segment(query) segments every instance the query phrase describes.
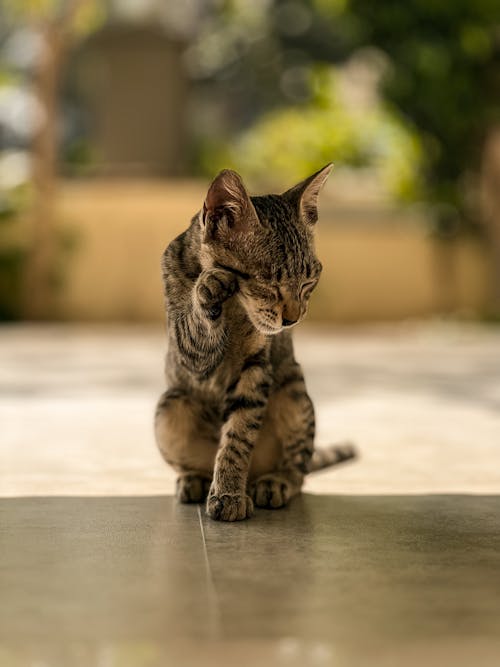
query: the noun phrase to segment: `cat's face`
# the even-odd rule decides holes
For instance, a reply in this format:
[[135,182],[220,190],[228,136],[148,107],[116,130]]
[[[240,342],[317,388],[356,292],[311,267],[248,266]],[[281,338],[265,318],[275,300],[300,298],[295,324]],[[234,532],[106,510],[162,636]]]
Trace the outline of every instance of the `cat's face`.
[[318,282],[321,270],[321,264],[316,259],[301,275],[285,276],[280,280],[275,279],[267,280],[259,276],[240,281],[240,298],[251,321],[257,330],[267,335],[279,333],[283,328],[290,327],[298,323],[305,317],[310,297]]
[[[239,298],[255,328],[266,335],[275,334],[301,321],[306,314],[310,296],[318,282],[322,267],[315,254],[313,238],[313,227],[317,217],[316,200],[321,186],[331,169],[330,165],[282,195],[272,195],[249,198],[239,177],[233,172],[222,172],[218,178],[226,176],[229,180],[222,192],[226,195],[227,201],[220,199],[220,191],[215,192],[218,196],[213,206],[208,196],[205,206],[203,223],[205,235],[204,242],[209,259],[214,265],[230,269],[238,275]],[[216,179],[210,188],[220,185]]]
[[256,329],[266,334],[276,334],[286,327],[290,327],[302,320],[306,313],[310,295],[318,282],[321,271],[321,265],[315,254],[311,228],[305,224],[293,205],[284,196],[272,195],[252,198],[252,202],[259,219],[260,228],[233,254],[245,277],[239,279],[240,288],[239,297],[251,321]]

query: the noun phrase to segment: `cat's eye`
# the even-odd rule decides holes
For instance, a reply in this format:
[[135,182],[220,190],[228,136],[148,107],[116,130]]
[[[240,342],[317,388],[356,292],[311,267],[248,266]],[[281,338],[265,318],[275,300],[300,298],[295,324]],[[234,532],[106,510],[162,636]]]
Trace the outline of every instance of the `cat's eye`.
[[243,280],[246,280],[250,279],[250,275],[234,267],[218,262],[216,262],[215,265],[218,268],[220,268],[234,274]]
[[269,301],[275,300],[279,298],[279,290],[269,285],[258,284],[256,285],[252,285],[251,292],[254,297]]
[[315,279],[307,282],[302,285],[301,292],[301,297],[305,298],[309,296],[316,285],[318,281]]

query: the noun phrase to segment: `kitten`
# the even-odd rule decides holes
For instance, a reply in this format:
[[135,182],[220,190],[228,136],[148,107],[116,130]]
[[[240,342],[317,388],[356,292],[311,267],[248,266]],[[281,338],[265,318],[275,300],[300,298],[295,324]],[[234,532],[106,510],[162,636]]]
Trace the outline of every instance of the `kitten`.
[[167,390],[159,399],[155,421],[156,440],[163,457],[178,472],[177,495],[181,502],[200,502],[206,498],[206,511],[212,519],[232,521],[251,517],[254,506],[279,509],[300,491],[306,473],[354,456],[350,445],[313,451],[315,424],[313,405],[307,393],[301,368],[294,358],[290,328],[304,318],[311,293],[318,282],[322,267],[314,252],[313,229],[317,219],[317,196],[331,170],[330,164],[281,195],[249,197],[238,173],[224,169],[211,184],[202,210],[192,219],[190,227],[167,247],[162,259],[167,316],[168,353],[166,359]]

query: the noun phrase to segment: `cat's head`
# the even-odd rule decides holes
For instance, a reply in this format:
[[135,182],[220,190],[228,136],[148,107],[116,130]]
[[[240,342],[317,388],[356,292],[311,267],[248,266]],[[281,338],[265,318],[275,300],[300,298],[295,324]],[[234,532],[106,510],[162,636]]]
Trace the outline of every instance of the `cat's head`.
[[223,170],[210,185],[200,218],[202,233],[202,262],[205,267],[218,266],[233,270],[238,276],[239,296],[252,323],[262,333],[275,334],[303,319],[307,309],[309,296],[316,285],[321,271],[321,265],[316,257],[312,233],[317,219],[317,202],[319,193],[333,166],[329,164],[281,195],[250,197],[239,175],[231,170]]

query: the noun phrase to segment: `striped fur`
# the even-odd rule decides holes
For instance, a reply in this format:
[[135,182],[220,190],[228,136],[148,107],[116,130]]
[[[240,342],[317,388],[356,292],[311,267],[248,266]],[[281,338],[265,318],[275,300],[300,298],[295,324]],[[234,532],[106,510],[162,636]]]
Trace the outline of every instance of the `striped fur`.
[[351,443],[347,442],[333,445],[323,448],[314,450],[313,454],[308,466],[308,472],[315,472],[352,459],[356,457],[357,453],[355,448]]
[[178,471],[177,494],[181,502],[199,502],[206,499],[207,513],[214,519],[232,521],[246,518],[252,515],[254,505],[272,508],[283,506],[300,491],[305,473],[347,458],[346,453],[314,452],[315,419],[313,405],[306,391],[302,370],[294,358],[290,328],[305,317],[308,299],[320,276],[321,266],[314,252],[313,229],[317,216],[317,195],[330,170],[331,164],[283,194],[249,198],[239,175],[226,169],[211,184],[202,210],[192,219],[190,227],[167,247],[162,262],[167,318],[168,350],[166,360],[167,389],[158,402],[155,421],[156,440],[163,457]]

